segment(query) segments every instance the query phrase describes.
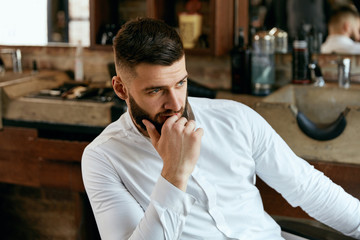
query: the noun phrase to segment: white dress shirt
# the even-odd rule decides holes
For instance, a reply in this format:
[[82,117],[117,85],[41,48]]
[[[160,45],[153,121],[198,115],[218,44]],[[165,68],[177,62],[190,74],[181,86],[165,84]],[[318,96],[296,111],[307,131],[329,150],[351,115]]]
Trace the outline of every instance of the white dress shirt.
[[217,240],[227,239],[264,240],[276,240],[283,239],[280,234],[280,228],[276,223],[264,210],[260,194],[254,183],[256,175],[283,195],[292,206],[300,206],[312,216],[346,234],[360,238],[360,205],[358,200],[350,195],[306,162],[295,155],[286,144],[266,122],[262,117],[245,105],[232,101],[189,98],[189,102],[194,113],[197,126],[204,129],[199,160],[189,180],[186,193],[180,190],[160,176],[163,164],[162,160],[152,145],[150,139],[142,135],[134,125],[128,112],[122,115],[119,120],[111,124],[85,149],[82,160],[83,179],[102,239],[142,239],[151,240],[172,239],[192,240],[196,239]]
[[324,43],[322,44],[321,49],[321,53],[329,54],[333,53],[344,54],[360,54],[360,43],[354,41],[350,38],[346,36],[342,35],[329,35]]

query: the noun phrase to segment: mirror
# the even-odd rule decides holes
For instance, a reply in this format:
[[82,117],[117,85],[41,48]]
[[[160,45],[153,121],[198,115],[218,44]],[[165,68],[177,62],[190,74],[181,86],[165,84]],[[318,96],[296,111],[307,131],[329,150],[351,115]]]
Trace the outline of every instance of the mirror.
[[47,8],[47,19],[48,25],[47,23],[48,42],[57,42],[68,43],[69,41],[69,5],[67,0],[51,0],[53,1],[48,1]]
[[0,0],[0,45],[50,46],[58,46],[76,45],[80,40],[83,46],[90,46],[90,25],[89,0],[11,0],[13,1]]
[[327,26],[334,9],[340,5],[353,5],[355,11],[360,9],[360,1],[354,0],[305,0],[301,1],[295,0],[250,0],[249,3],[249,40],[251,40],[250,36],[253,36],[258,30],[269,30],[274,27],[280,28],[288,33],[289,46],[291,51],[292,42],[299,34],[301,28],[304,34],[311,37],[313,39],[318,39],[317,49],[313,53],[320,53],[320,46],[326,39],[328,35],[328,26]]

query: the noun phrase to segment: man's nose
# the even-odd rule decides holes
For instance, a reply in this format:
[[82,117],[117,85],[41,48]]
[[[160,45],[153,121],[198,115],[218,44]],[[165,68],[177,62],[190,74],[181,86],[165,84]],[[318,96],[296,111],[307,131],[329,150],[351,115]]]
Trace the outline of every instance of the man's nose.
[[168,92],[166,102],[164,106],[166,110],[167,109],[174,111],[178,111],[180,110],[182,106],[181,107],[181,102],[179,97],[177,93],[174,89],[170,89]]

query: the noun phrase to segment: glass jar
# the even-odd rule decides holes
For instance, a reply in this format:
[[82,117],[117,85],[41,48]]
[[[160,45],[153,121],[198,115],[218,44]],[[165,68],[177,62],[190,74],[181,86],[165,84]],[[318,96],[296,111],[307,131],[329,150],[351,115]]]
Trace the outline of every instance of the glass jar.
[[254,35],[253,39],[252,64],[252,75],[251,79],[252,83],[252,94],[260,96],[264,96],[269,94],[272,92],[275,81],[275,37],[267,31],[260,31]]

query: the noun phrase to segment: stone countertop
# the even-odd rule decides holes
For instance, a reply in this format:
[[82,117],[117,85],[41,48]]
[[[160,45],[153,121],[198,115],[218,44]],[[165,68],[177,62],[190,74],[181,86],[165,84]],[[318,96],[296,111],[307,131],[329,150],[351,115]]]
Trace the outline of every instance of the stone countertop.
[[218,99],[224,99],[233,100],[239,102],[240,102],[252,108],[257,104],[255,103],[262,102],[264,98],[264,97],[259,96],[255,96],[246,94],[239,94],[233,93],[230,91],[218,91],[216,97]]
[[107,102],[101,102],[77,100],[66,100],[61,98],[53,99],[31,97],[31,95],[45,89],[53,89],[58,87],[67,82],[74,82],[63,71],[43,71],[39,73],[30,75],[25,73],[15,79],[0,82],[0,109],[2,114],[1,119],[4,119],[4,122],[8,121],[19,122],[34,123],[55,124],[70,125],[75,126],[104,127],[112,121],[113,113],[112,108],[117,104],[113,101]]
[[[289,85],[276,92],[257,104],[254,109],[261,115],[284,140],[297,155],[307,160],[337,163],[345,164],[360,165],[359,151],[358,149],[360,138],[359,130],[360,128],[360,118],[359,85],[354,84],[348,89],[340,89],[336,83],[330,84],[327,83],[326,87],[320,88],[302,85]],[[333,129],[333,139],[329,133],[329,138],[323,139],[315,139],[311,136],[306,135],[299,126],[297,118],[292,110],[294,106],[306,116],[314,124],[309,124],[307,120],[308,131],[324,133],[323,129]],[[338,126],[345,126],[340,131]]]
[[[321,141],[313,139],[307,136],[300,130],[295,117],[289,108],[289,104],[285,98],[276,98],[289,88],[312,88],[310,85],[306,86],[295,85],[291,84],[280,89],[267,97],[263,97],[241,94],[234,94],[229,91],[219,91],[216,98],[235,100],[249,106],[259,113],[286,142],[295,153],[302,158],[311,161],[327,163],[331,163],[348,164],[354,166],[360,166],[358,144],[360,140],[358,128],[359,128],[358,118],[360,113],[358,103],[357,106],[350,105],[346,107],[350,110],[346,117],[347,125],[343,133],[339,136],[333,139],[325,141]],[[350,93],[356,93],[360,88],[360,84],[352,84],[349,90],[343,89],[338,89],[337,83],[327,83],[324,88],[315,88],[321,91],[334,90],[348,92],[347,96],[350,97]],[[332,104],[335,100],[335,96],[328,94]],[[326,101],[326,95],[321,98],[318,95],[318,100]],[[290,96],[291,100],[294,96]]]

